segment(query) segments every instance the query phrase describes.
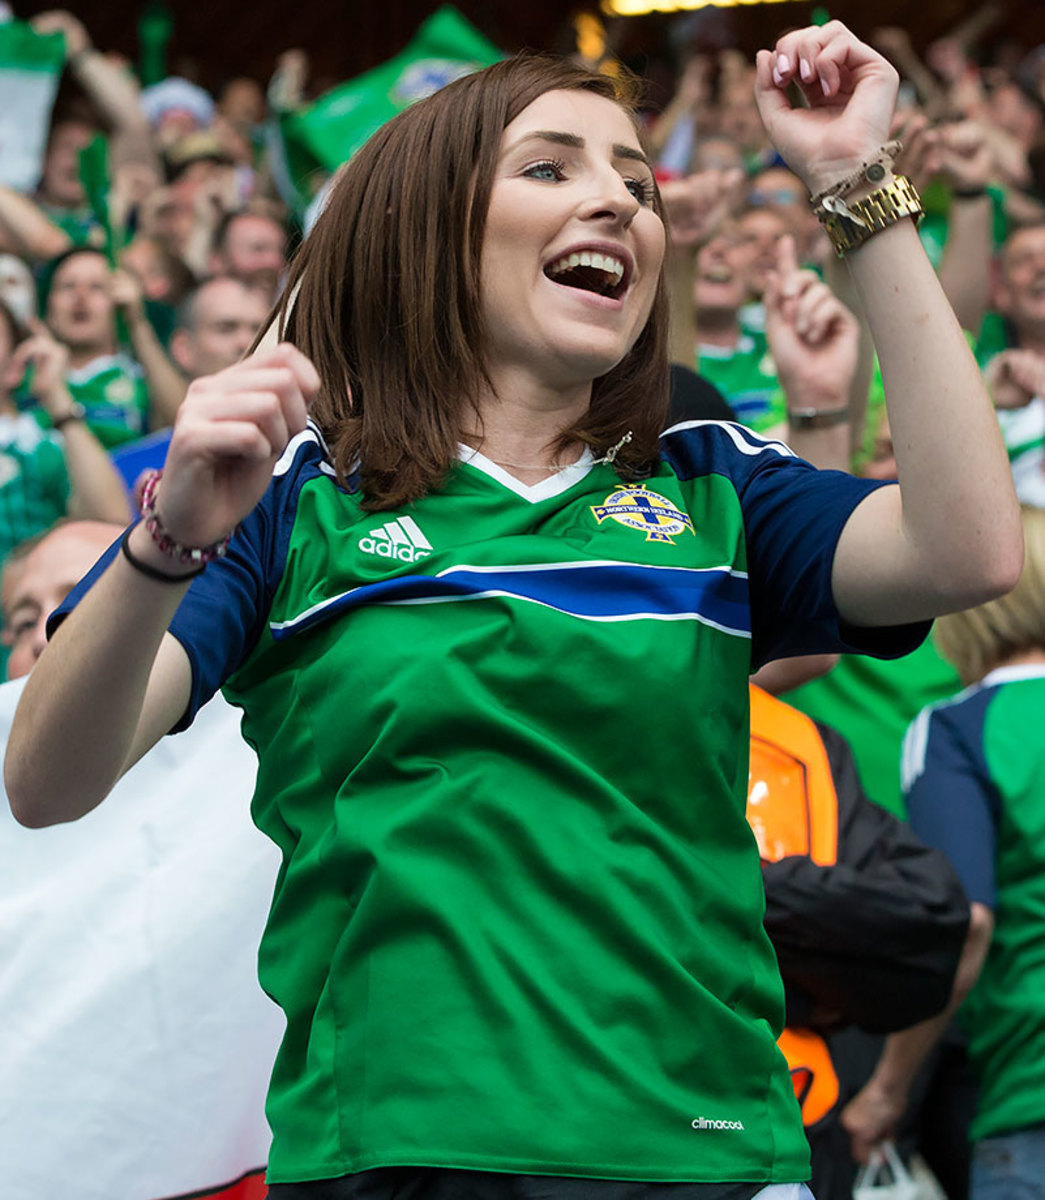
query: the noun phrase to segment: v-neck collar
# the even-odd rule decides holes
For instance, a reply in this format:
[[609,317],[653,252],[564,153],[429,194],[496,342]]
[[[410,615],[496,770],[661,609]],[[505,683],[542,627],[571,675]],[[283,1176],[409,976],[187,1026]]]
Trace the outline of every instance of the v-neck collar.
[[478,470],[529,503],[536,503],[562,494],[587,475],[596,463],[590,447],[586,446],[576,462],[563,468],[544,480],[532,485],[525,484],[509,472],[478,451],[461,443],[458,448],[459,461]]

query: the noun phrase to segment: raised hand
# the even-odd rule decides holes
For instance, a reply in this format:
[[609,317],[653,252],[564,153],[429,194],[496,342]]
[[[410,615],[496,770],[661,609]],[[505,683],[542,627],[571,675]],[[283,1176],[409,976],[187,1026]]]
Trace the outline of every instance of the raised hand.
[[46,34],[60,32],[64,35],[67,58],[73,58],[92,48],[91,40],[83,23],[70,12],[63,10],[52,10],[31,17],[29,23],[37,34]]
[[110,295],[116,308],[132,320],[144,316],[144,299],[141,285],[135,276],[121,267],[113,271],[110,286]]
[[780,238],[777,248],[777,261],[764,294],[767,342],[790,408],[834,409],[847,405],[850,385],[857,366],[859,333],[857,320],[828,287],[813,271],[799,269],[793,237]]
[[1045,396],[1045,356],[1034,351],[1022,349],[1010,349],[1001,352],[991,359],[983,373],[985,382],[997,408],[1002,409],[1014,409],[1024,407],[1037,396]]
[[31,336],[20,343],[12,354],[11,369],[12,378],[21,379],[26,369],[31,366],[33,370],[32,388],[34,396],[53,420],[64,415],[72,409],[72,399],[68,391],[65,378],[69,360],[69,351],[65,345],[57,341],[42,321],[32,318],[29,322]]
[[[833,20],[821,27],[814,26],[781,36],[772,51],[758,51],[755,96],[766,130],[781,156],[815,195],[856,170],[888,140],[899,81],[898,73],[884,57],[859,40],[841,23]],[[802,89],[810,107],[792,108],[785,89],[793,82]]]
[[884,26],[874,29],[870,39],[873,46],[891,59],[894,63],[901,64],[911,60],[915,54],[908,32],[901,26]]
[[313,364],[295,347],[286,343],[261,351],[215,375],[193,381],[179,409],[156,504],[162,523],[173,539],[187,546],[204,546],[220,540],[254,508],[268,486],[274,465],[290,439],[305,427],[308,410],[321,385]]
[[952,186],[967,189],[983,188],[995,179],[996,175],[993,153],[982,126],[972,119],[942,125],[939,131],[940,168],[945,178]]
[[735,208],[744,182],[744,173],[740,168],[722,169],[712,168],[678,180],[666,181],[660,185],[672,245],[677,248],[691,248],[704,244],[713,237],[721,224]]
[[910,179],[919,192],[926,188],[940,169],[941,155],[940,140],[942,131],[931,124],[925,113],[916,113],[905,119],[893,119],[892,136],[902,139],[902,148],[894,164],[894,170]]
[[276,68],[269,85],[269,102],[276,111],[290,112],[304,104],[304,91],[308,76],[309,64],[307,53],[300,49],[290,49],[282,53],[277,59]]

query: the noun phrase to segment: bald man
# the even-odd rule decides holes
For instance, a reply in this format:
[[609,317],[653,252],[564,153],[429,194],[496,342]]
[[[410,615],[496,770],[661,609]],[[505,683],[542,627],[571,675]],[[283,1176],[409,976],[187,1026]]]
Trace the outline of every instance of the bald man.
[[70,521],[61,523],[50,531],[17,548],[5,565],[0,586],[0,607],[3,617],[3,641],[10,651],[7,666],[7,679],[17,679],[29,673],[46,644],[45,619],[111,543],[123,533],[122,526],[98,521]]
[[192,379],[217,373],[239,361],[249,349],[255,336],[268,319],[269,305],[266,293],[231,276],[223,276],[206,281],[188,295],[179,308],[176,327],[170,342],[170,353],[183,372]]

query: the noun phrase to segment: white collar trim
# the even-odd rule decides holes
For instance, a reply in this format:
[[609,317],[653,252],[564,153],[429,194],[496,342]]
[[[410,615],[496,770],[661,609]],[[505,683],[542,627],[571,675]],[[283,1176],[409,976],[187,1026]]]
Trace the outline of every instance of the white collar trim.
[[591,449],[586,446],[576,462],[565,467],[537,484],[527,485],[477,450],[461,443],[458,448],[458,460],[479,470],[495,481],[531,503],[536,503],[563,493],[588,474],[595,462]]
[[76,384],[88,382],[100,373],[113,367],[123,365],[124,358],[118,353],[97,356],[79,368],[66,371],[66,379]]
[[982,680],[982,685],[986,687],[1011,682],[1032,679],[1045,678],[1045,663],[1027,663],[999,667],[989,672]]

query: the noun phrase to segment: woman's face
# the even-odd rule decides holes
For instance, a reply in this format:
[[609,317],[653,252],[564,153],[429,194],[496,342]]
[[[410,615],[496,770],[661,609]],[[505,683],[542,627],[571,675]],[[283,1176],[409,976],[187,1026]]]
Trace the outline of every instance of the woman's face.
[[628,115],[615,103],[592,93],[560,89],[540,96],[505,128],[489,203],[481,262],[481,300],[487,336],[486,359],[492,378],[529,377],[550,388],[573,387],[605,374],[626,356],[645,327],[654,299],[664,251],[664,226],[652,207],[653,176]]

